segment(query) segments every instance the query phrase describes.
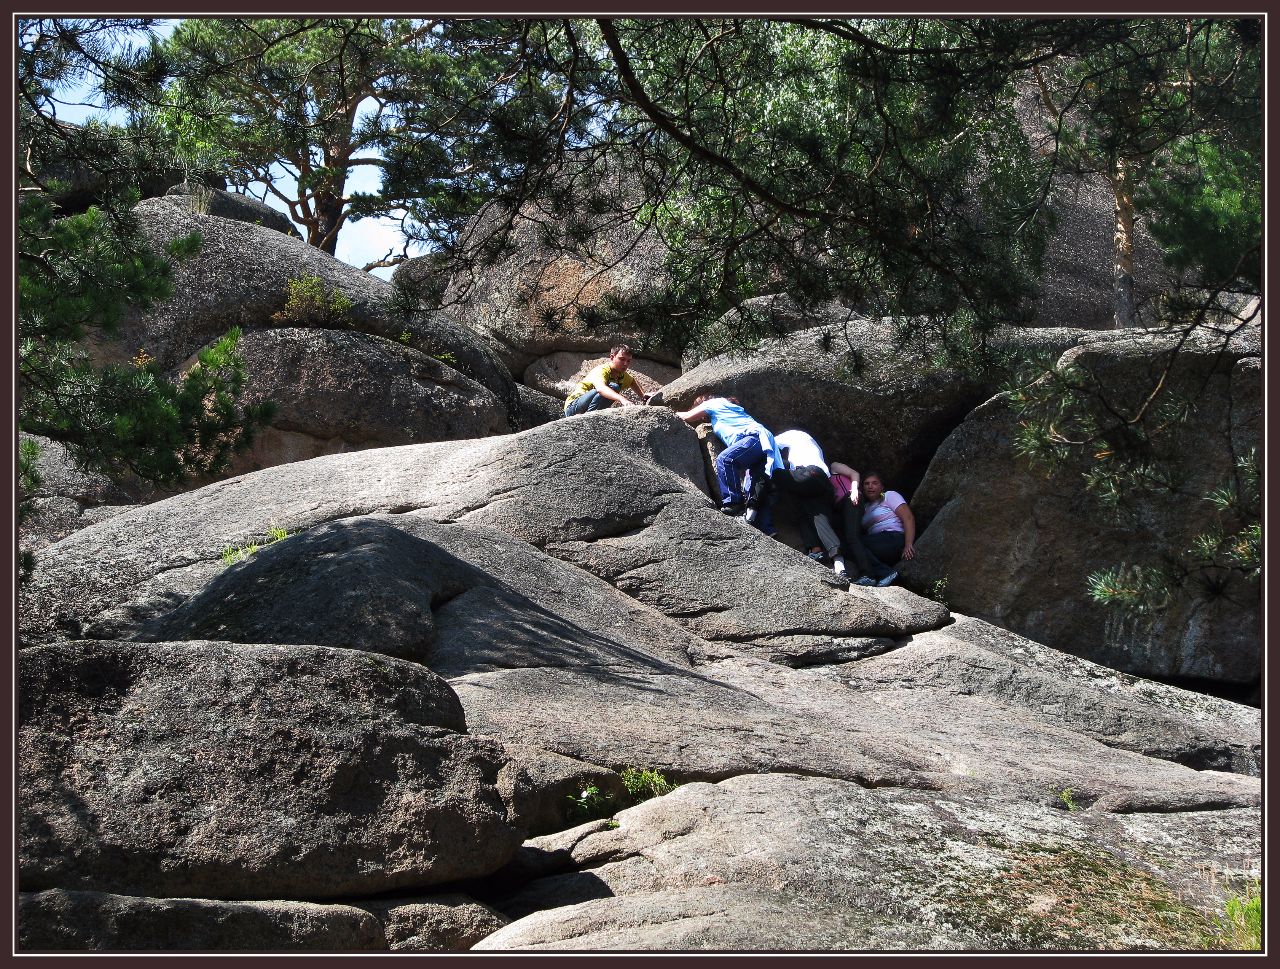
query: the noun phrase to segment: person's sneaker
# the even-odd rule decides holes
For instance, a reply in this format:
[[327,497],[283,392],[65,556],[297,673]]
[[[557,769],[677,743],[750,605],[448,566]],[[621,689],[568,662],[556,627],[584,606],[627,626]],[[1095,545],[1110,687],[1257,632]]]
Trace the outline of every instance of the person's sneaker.
[[758,510],[754,508],[748,508],[743,517],[748,524],[754,524],[758,517]]
[[731,516],[738,516],[743,514],[746,509],[745,502],[734,502],[725,504],[721,506],[720,510],[724,513]]
[[855,580],[854,584],[860,586],[874,586],[878,583],[869,576],[864,575]]
[[886,587],[891,585],[898,577],[900,573],[893,571],[888,575],[874,583],[879,587]]
[[815,551],[806,553],[808,558],[816,562],[821,564],[825,558],[824,553]]

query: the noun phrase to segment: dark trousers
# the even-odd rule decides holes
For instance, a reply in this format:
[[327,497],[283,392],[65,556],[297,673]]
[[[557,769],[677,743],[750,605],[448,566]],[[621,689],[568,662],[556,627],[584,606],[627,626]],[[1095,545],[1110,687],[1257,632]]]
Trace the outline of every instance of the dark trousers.
[[861,529],[862,505],[853,505],[847,494],[835,505],[843,533],[845,554],[854,560],[859,573],[878,580],[886,577],[894,571],[891,566],[899,561],[905,544],[905,534],[900,532],[885,532],[874,534],[863,534]]
[[[583,394],[566,407],[564,416],[573,416],[591,411],[601,410],[613,405],[615,401],[605,397],[596,388]],[[620,384],[611,382],[607,385],[615,391],[620,391]]]
[[813,466],[801,466],[793,469],[778,469],[773,476],[774,486],[779,494],[794,499],[801,510],[800,523],[801,535],[807,549],[822,548],[830,558],[840,552],[841,542],[832,525],[831,514],[834,498],[834,493],[830,479],[820,468]]

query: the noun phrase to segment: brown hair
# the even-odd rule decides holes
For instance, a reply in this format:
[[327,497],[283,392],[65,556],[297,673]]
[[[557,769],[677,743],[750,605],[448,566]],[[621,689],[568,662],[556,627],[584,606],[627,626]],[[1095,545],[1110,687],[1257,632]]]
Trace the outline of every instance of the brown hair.
[[[701,404],[706,401],[724,395],[710,394],[702,394],[695,398],[692,403],[696,406]],[[732,403],[741,406],[741,404],[737,397],[730,396],[723,397]]]
[[629,346],[625,344],[619,344],[619,345],[612,347],[609,352],[610,357],[614,356],[621,352],[634,353]]

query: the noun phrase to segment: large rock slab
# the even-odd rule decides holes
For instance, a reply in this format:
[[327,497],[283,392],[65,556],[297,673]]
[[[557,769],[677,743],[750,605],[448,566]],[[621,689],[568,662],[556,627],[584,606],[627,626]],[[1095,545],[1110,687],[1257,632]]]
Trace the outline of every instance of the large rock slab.
[[198,231],[202,240],[198,254],[174,267],[173,298],[124,320],[118,339],[103,341],[95,348],[103,359],[125,360],[144,348],[162,370],[172,373],[194,353],[237,326],[245,332],[304,324],[278,322],[271,317],[286,306],[290,281],[315,276],[326,293],[338,293],[352,304],[347,312],[305,324],[318,329],[351,329],[404,342],[442,361],[506,401],[515,395],[510,374],[479,337],[441,313],[403,310],[390,283],[348,265],[301,241],[266,227],[210,214],[193,213],[185,196],[146,199],[134,208],[142,234],[158,250],[173,240]]
[[[545,876],[494,901],[512,914],[541,906],[480,942],[477,950],[861,950],[1198,949],[1223,945],[1212,916],[1239,879],[1260,871],[1260,830],[1256,815],[1242,810],[1186,814],[1110,815],[1087,811],[1048,811],[1030,805],[898,789],[867,789],[844,781],[779,774],[735,777],[717,784],[691,784],[617,815],[617,829],[588,826],[575,838],[546,839],[563,874]],[[539,852],[536,840],[524,852]]]
[[[890,653],[846,664],[791,670],[750,657],[733,656],[700,666],[698,672],[749,693],[807,725],[803,732],[814,745],[846,745],[884,768],[886,776],[913,776],[910,786],[1018,799],[1050,808],[1062,806],[1061,791],[1071,790],[1074,803],[1109,812],[1204,810],[1258,805],[1261,791],[1257,777],[1188,767],[1169,759],[1192,753],[1226,766],[1237,755],[1247,770],[1249,749],[1261,739],[1258,721],[1246,708],[1236,717],[1209,710],[1195,729],[1169,729],[1169,718],[1157,701],[1107,702],[1087,686],[1063,684],[1060,688],[1061,711],[1035,699],[1039,678],[1031,667],[1000,669],[1000,652],[970,647],[965,658],[972,667],[992,669],[1009,681],[1007,687],[948,688],[897,677],[897,671],[927,662],[937,647],[926,633]],[[1115,730],[1120,716],[1128,717],[1133,732]],[[823,769],[821,775],[852,777]]]
[[[1212,506],[1202,497],[1233,480],[1236,457],[1262,445],[1258,424],[1262,412],[1258,328],[1244,329],[1227,345],[1222,337],[1200,334],[1181,344],[1165,382],[1165,392],[1195,402],[1191,416],[1157,444],[1157,457],[1170,474],[1169,491],[1126,495],[1121,516],[1110,516],[1084,485],[1085,465],[1077,461],[1049,476],[1030,468],[1015,448],[1018,419],[1002,396],[976,409],[939,449],[911,504],[924,528],[917,542],[918,556],[903,572],[915,588],[927,588],[945,578],[947,599],[962,611],[1114,668],[1141,675],[1192,678],[1242,685],[1258,684],[1260,673],[1260,590],[1257,580],[1224,570],[1208,570],[1159,611],[1129,619],[1085,596],[1088,575],[1123,563],[1156,566],[1182,557],[1196,536],[1216,524]],[[1152,390],[1178,338],[1142,332],[1094,335],[1060,358],[1058,367],[1072,365],[1103,380],[1122,411]]]
[[945,706],[956,698],[981,697],[1008,710],[1013,718],[1029,717],[1040,724],[1068,729],[1105,745],[1183,764],[1198,771],[1226,771],[1257,776],[1261,773],[1261,723],[1258,709],[1125,674],[1043,645],[977,619],[953,614],[956,622],[941,629],[911,636],[898,649],[861,662],[829,667],[819,673],[865,694],[901,692],[905,696],[918,697],[917,705]]
[[475,438],[508,432],[508,402],[446,364],[397,341],[358,332],[284,328],[245,334],[239,347],[248,375],[240,400],[246,404],[274,401],[276,411],[268,426],[260,430],[250,450],[234,456],[225,476],[332,453],[426,441]]
[[[493,527],[437,523],[419,513],[347,517],[271,546],[227,571],[168,615],[113,631],[133,638],[311,642],[411,658],[451,678],[473,730],[502,738],[531,779],[532,793],[518,800],[519,823],[544,832],[567,820],[568,799],[595,765],[656,767],[679,777],[716,778],[743,771],[800,770],[879,783],[983,789],[1052,804],[1056,791],[1071,788],[1080,802],[1115,810],[1254,803],[1257,783],[1168,763],[1257,772],[1258,726],[1256,712],[1192,695],[1108,683],[1107,672],[973,620],[940,631],[870,641],[839,625],[865,614],[813,609],[807,614],[820,636],[795,626],[806,619],[742,606],[690,620],[726,637],[715,643],[696,636],[601,581],[537,552]],[[794,671],[776,666],[840,662],[856,655],[893,650],[876,660]],[[1196,730],[1165,713],[1173,702],[1198,717]],[[789,602],[785,585],[775,582],[773,601]],[[807,651],[809,663],[796,664],[787,647]],[[547,750],[573,760],[549,766]],[[748,531],[712,512],[711,522]],[[594,712],[613,711],[606,726]]]
[[[849,589],[816,564],[717,511],[693,483],[702,471],[696,434],[663,409],[638,407],[566,420],[521,434],[458,445],[426,445],[332,456],[255,473],[139,509],[48,548],[29,586],[23,633],[31,643],[72,633],[102,638],[233,639],[320,643],[409,657],[451,680],[473,732],[604,768],[656,767],[676,778],[718,779],[746,772],[793,771],[887,785],[978,792],[1047,804],[1065,787],[1101,811],[1186,810],[1257,804],[1257,780],[1183,765],[1247,766],[1257,730],[1224,714],[1180,733],[1142,707],[1120,711],[1058,674],[1018,661],[987,682],[977,673],[958,687],[859,685],[855,656],[916,649],[916,639],[948,622],[945,609],[901,589]],[[227,570],[216,558],[222,548],[261,534],[272,524],[294,533]],[[1051,697],[1068,711],[1057,718],[1005,698]],[[1001,657],[973,648],[960,662],[997,669]],[[545,795],[561,782],[553,770],[535,784]],[[516,813],[530,817],[541,813],[534,795]],[[986,694],[965,683],[991,682]]]
[[32,641],[69,634],[112,638],[176,607],[221,572],[221,553],[254,542],[265,545],[272,527],[295,533],[334,519],[374,513],[421,511],[428,519],[488,526],[606,578],[630,595],[676,620],[697,636],[775,652],[779,635],[809,638],[788,643],[830,652],[833,638],[900,635],[935,627],[946,619],[943,607],[900,589],[856,591],[804,557],[741,523],[721,516],[695,483],[704,478],[696,434],[664,409],[636,407],[560,421],[518,434],[459,444],[426,445],[334,455],[261,471],[138,509],[46,550],[27,589],[23,628]]
[[427,886],[491,873],[508,859],[522,840],[499,793],[500,774],[510,764],[498,745],[466,735],[462,709],[449,685],[422,667],[356,651],[298,646],[261,646],[206,642],[156,643],[71,642],[26,650],[19,665],[20,879],[25,889],[93,890],[133,895],[243,899],[317,899]]
[[66,951],[311,952],[371,951],[388,949],[381,924],[373,914],[353,906],[287,901],[224,901],[194,898],[151,898],[55,889],[39,892],[21,892],[18,897],[18,948],[19,952]]
[[[888,487],[904,492],[909,500],[939,445],[973,408],[995,393],[1001,381],[995,374],[978,373],[967,367],[939,367],[920,350],[898,345],[893,324],[886,320],[873,320],[830,306],[805,317],[792,307],[780,318],[796,331],[761,343],[755,351],[730,351],[705,360],[662,389],[661,403],[686,410],[701,393],[738,397],[749,413],[776,433],[797,427],[806,430],[820,442],[828,459],[841,461],[862,471],[875,467],[885,478]],[[1021,356],[1046,351],[1058,354],[1076,343],[1087,331],[1051,329],[1021,330],[1010,328],[998,332],[992,343]],[[723,325],[730,326],[735,312],[726,315]]]

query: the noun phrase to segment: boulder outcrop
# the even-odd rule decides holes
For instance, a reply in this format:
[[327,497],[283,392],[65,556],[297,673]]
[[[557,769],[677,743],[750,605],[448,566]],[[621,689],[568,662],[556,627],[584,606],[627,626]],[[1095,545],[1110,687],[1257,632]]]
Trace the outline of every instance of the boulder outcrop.
[[[275,904],[326,901],[309,925],[329,945],[439,952],[451,948],[928,948],[1197,947],[1210,935],[1225,892],[1258,869],[1259,711],[1119,674],[946,609],[903,588],[858,588],[711,505],[697,434],[662,407],[634,407],[561,420],[509,436],[358,451],[265,469],[131,510],[42,549],[22,598],[21,885],[38,906],[29,937],[64,937],[73,901],[103,948],[162,932],[172,915],[148,915],[131,928],[96,911],[167,909],[163,896]],[[629,810],[619,774],[649,768],[684,786]],[[602,819],[569,831],[570,809],[590,786]],[[313,937],[282,922],[268,925],[281,950]],[[1067,891],[1085,877],[1099,906],[1084,909]],[[132,896],[133,902],[76,901],[96,891]],[[368,912],[381,934],[349,913]]]
[[20,882],[25,890],[65,889],[134,895],[236,899],[320,899],[428,886],[491,873],[512,856],[524,834],[509,824],[498,775],[513,769],[499,744],[468,736],[462,709],[448,683],[421,666],[361,652],[309,646],[247,645],[192,641],[153,644],[80,641],[54,644],[25,651],[19,672]]
[[172,186],[166,191],[165,196],[181,196],[187,198],[190,209],[194,214],[204,214],[237,220],[266,227],[301,239],[300,234],[290,219],[282,212],[251,196],[228,192],[194,183],[184,182]]
[[508,431],[508,402],[439,360],[400,342],[353,331],[286,328],[253,332],[243,335],[239,348],[248,375],[240,400],[247,405],[271,400],[276,407],[270,424],[259,432],[250,450],[234,456],[226,474],[237,474],[330,453],[426,441],[469,439]]
[[958,609],[1115,668],[1140,675],[1195,678],[1239,685],[1257,684],[1260,673],[1260,590],[1257,580],[1226,568],[1202,571],[1161,610],[1129,620],[1085,596],[1088,575],[1124,563],[1143,567],[1181,558],[1197,536],[1212,529],[1216,521],[1205,495],[1236,480],[1236,459],[1261,448],[1259,421],[1262,413],[1259,328],[1249,326],[1230,339],[1202,332],[1188,340],[1144,331],[1092,335],[1057,362],[1103,378],[1121,412],[1135,413],[1143,396],[1162,379],[1167,399],[1180,398],[1192,404],[1190,416],[1155,442],[1169,475],[1167,488],[1127,495],[1118,514],[1108,514],[1084,486],[1086,466],[1077,460],[1050,476],[1034,471],[1015,451],[1017,417],[1000,396],[976,409],[941,446],[911,504],[924,528],[917,542],[918,557],[903,571],[915,588],[928,588],[945,579],[947,599]]
[[[101,357],[130,358],[142,347],[164,371],[174,372],[194,353],[236,326],[247,332],[291,326],[358,331],[397,340],[437,358],[506,401],[515,395],[510,374],[479,337],[441,313],[403,310],[396,303],[394,286],[278,231],[236,219],[192,212],[187,197],[172,196],[145,200],[134,208],[143,235],[158,249],[176,239],[198,231],[202,240],[198,254],[174,267],[174,297],[124,320],[119,337],[96,347]],[[292,281],[312,279],[332,312],[315,314],[315,319],[272,320],[273,315],[285,309]]]

